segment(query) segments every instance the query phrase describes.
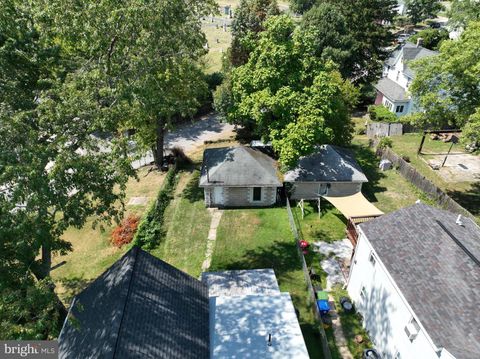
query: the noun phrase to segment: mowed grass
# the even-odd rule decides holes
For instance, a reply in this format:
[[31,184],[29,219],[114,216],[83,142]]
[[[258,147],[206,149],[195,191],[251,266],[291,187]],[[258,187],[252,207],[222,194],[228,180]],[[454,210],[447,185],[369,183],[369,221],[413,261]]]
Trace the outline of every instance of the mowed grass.
[[[400,155],[408,155],[411,165],[424,176],[449,195],[461,205],[471,212],[480,220],[480,182],[447,182],[433,170],[430,167],[424,160],[430,158],[428,154],[437,153],[447,153],[451,144],[436,140],[431,140],[427,134],[422,150],[423,155],[418,156],[417,151],[423,134],[415,133],[399,136],[393,136],[393,150]],[[455,144],[452,149],[452,153],[463,153],[465,152],[461,144]]]
[[290,229],[286,209],[282,208],[265,208],[263,209],[239,209],[225,210],[218,229],[216,242],[210,271],[242,269],[274,268],[281,291],[289,292],[295,306],[300,312],[300,324],[310,357],[315,358],[322,358],[321,346],[317,328],[311,308],[308,303],[308,296],[301,266],[298,256],[294,239]]
[[[84,288],[87,284],[102,273],[126,252],[127,245],[120,249],[111,245],[110,240],[112,231],[117,224],[103,224],[103,230],[98,226],[92,227],[93,217],[80,229],[71,227],[61,237],[72,244],[72,251],[64,255],[54,255],[52,262],[53,269],[51,275],[56,284],[56,290],[62,300],[68,305],[74,295]],[[126,204],[131,197],[148,197],[149,201],[147,205],[126,206],[125,216],[131,213],[141,216],[159,191],[165,175],[157,171],[150,171],[151,167],[144,167],[138,171],[138,181],[133,178],[129,180],[126,190]]]
[[213,24],[210,19],[206,18],[202,24],[202,29],[206,37],[209,47],[209,51],[203,60],[206,73],[210,73],[220,71],[222,66],[222,58],[224,54],[230,46],[232,37],[231,32],[231,27],[227,25],[227,31],[224,31],[223,26],[223,22],[215,20]]
[[200,277],[202,263],[205,257],[208,233],[210,226],[211,216],[205,206],[203,195],[203,189],[198,187],[199,175],[200,171],[192,169],[188,171],[182,171],[175,195],[165,214],[165,221],[166,237],[164,241],[158,248],[153,250],[152,254],[171,264],[175,267],[195,277]]

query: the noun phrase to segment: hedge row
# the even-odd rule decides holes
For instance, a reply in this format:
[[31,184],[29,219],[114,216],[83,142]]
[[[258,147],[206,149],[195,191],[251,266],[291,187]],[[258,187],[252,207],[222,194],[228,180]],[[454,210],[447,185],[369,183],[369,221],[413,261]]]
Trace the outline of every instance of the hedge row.
[[164,218],[164,213],[166,209],[173,197],[173,193],[177,183],[177,167],[172,167],[167,173],[166,177],[161,190],[159,192],[155,201],[144,216],[141,221],[132,243],[145,249],[150,250],[158,246],[166,234],[163,228]]

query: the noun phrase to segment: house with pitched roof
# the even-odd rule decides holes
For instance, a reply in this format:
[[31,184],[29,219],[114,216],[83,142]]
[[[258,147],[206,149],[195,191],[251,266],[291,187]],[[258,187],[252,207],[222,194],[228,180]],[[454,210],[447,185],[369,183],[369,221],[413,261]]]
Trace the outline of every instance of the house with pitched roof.
[[364,325],[377,349],[383,354],[382,358],[463,359],[478,358],[480,353],[480,319],[478,303],[480,296],[480,227],[470,219],[420,203],[413,205],[358,225],[359,237],[352,261],[347,286],[348,293],[354,301],[358,312],[362,315]]
[[308,359],[308,354],[290,294],[280,291],[273,269],[246,270],[204,273],[201,280],[192,277],[137,247],[134,247],[74,298],[58,340],[60,358],[109,358],[113,359],[134,358],[196,358],[285,358]]
[[383,76],[375,86],[377,93],[375,104],[378,105],[382,104],[398,116],[402,116],[410,113],[415,112],[415,101],[411,96],[409,92],[409,88],[415,76],[414,72],[409,65],[410,62],[416,60],[427,57],[437,55],[439,52],[427,49],[421,46],[421,38],[416,44],[408,42],[404,45],[393,52],[384,65]]
[[204,150],[201,174],[199,185],[203,189],[206,207],[248,207],[269,206],[275,204],[277,200],[277,189],[282,186],[276,161],[260,150],[252,147],[234,147],[212,148]]

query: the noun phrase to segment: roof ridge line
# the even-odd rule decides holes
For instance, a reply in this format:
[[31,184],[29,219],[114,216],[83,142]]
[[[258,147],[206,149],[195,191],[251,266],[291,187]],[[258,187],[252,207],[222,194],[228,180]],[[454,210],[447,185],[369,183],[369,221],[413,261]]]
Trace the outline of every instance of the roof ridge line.
[[115,357],[117,351],[119,339],[119,335],[122,327],[124,316],[125,318],[125,311],[131,292],[131,288],[133,280],[133,277],[137,261],[139,251],[139,247],[135,246],[131,249],[134,251],[134,259],[129,281],[127,292],[122,312],[121,313],[121,318],[117,333],[115,340],[115,344],[113,353],[112,358],[116,358]]

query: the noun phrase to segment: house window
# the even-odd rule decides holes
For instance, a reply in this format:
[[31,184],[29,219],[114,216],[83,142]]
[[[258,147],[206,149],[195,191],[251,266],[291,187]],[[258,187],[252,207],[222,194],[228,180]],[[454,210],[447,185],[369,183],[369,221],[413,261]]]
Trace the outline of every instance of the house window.
[[407,336],[410,341],[413,341],[417,336],[420,330],[420,329],[419,325],[415,319],[415,318],[412,317],[404,329]]
[[374,252],[371,252],[369,257],[369,261],[374,267],[376,263],[376,259],[373,253]]
[[261,201],[261,192],[262,188],[260,187],[254,187],[253,190],[253,201]]
[[400,106],[396,106],[396,113],[402,113],[404,109],[404,105],[398,105]]

